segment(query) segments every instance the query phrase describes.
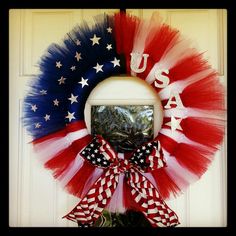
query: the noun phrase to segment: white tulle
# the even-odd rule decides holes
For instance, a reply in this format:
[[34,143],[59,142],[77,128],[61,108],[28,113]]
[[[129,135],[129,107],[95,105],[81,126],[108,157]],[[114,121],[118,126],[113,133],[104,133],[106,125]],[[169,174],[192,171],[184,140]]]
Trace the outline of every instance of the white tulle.
[[40,143],[34,145],[34,148],[37,154],[39,154],[40,160],[43,163],[45,163],[51,159],[57,154],[61,151],[69,147],[73,141],[80,139],[88,135],[88,131],[87,129],[83,129],[78,131],[68,133],[66,136],[62,137],[58,137],[50,139]]
[[80,169],[82,166],[84,162],[84,159],[78,154],[76,157],[76,158],[65,171],[58,179],[61,183],[62,187],[65,187],[68,183]]
[[196,50],[192,48],[186,49],[192,43],[188,40],[182,40],[177,43],[178,44],[172,45],[170,44],[167,48],[160,60],[156,63],[154,65],[145,79],[147,83],[152,84],[155,80],[155,72],[157,69],[164,70],[168,69],[169,70],[173,67],[182,59],[191,55],[196,52]]
[[177,92],[181,94],[184,89],[188,86],[204,78],[212,73],[213,71],[212,69],[208,69],[203,71],[202,71],[195,74],[191,76],[184,80],[177,81],[170,84],[166,87],[161,90],[158,94],[161,100],[169,99],[170,96],[172,91],[173,91]]
[[174,46],[171,42],[169,45],[166,50],[163,54],[160,60],[160,64],[162,64],[165,68],[170,69],[176,65],[179,61],[193,54],[194,53],[196,53],[196,49],[195,48],[191,48],[192,41],[188,39],[184,39],[183,38],[179,39],[178,43],[175,43],[174,41]]
[[173,132],[172,133],[171,129],[162,128],[159,132],[174,140],[178,143],[183,143],[195,146],[202,147],[206,147],[201,144],[197,142],[195,142],[186,137],[184,134],[176,130]]
[[189,109],[185,107],[186,108],[180,108],[182,109],[177,108],[165,109],[163,113],[164,113],[164,117],[169,117],[173,116],[177,118],[185,118],[189,116]]
[[[134,37],[134,42],[132,52],[134,53],[138,53],[143,54],[144,51],[146,46],[147,45],[152,41],[155,35],[153,32],[158,32],[159,28],[161,27],[162,19],[160,16],[161,15],[157,12],[154,12],[151,16],[150,18],[142,20],[138,26],[138,27],[136,30]],[[136,73],[132,71],[131,70],[131,75],[136,77]],[[142,60],[139,60],[138,64],[137,62],[138,69],[140,65]]]
[[[173,156],[169,156],[171,155],[163,148],[162,148],[165,159],[166,159],[167,167],[165,167],[165,169],[168,174],[177,185],[180,189],[185,190],[188,186],[190,184],[194,182],[200,178],[196,175],[192,173],[185,168],[182,167],[176,160]],[[174,198],[173,192],[169,198]]]
[[154,11],[150,18],[144,19],[142,20],[138,26],[135,33],[134,38],[133,50],[131,51],[136,52],[143,53],[146,46],[147,45],[152,41],[155,35],[153,32],[158,32],[159,28],[160,29],[162,21],[162,19],[159,13]]
[[56,137],[58,138],[53,138],[45,141],[41,143],[37,144],[34,145],[34,148],[39,157],[39,159],[43,164],[45,163],[52,158],[61,151],[69,147],[71,143],[67,139],[59,137],[60,138]]
[[124,175],[122,172],[119,176],[119,181],[116,189],[113,195],[112,195],[110,203],[106,207],[108,211],[112,212],[116,212],[123,213],[127,210],[126,209],[123,202],[124,201],[123,194],[123,184],[125,180],[124,179]]

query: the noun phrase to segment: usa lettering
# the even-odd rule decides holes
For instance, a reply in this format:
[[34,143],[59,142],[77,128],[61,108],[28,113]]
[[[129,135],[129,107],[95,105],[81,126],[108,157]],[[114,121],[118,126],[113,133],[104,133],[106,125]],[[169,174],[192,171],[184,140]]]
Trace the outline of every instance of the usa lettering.
[[[136,53],[132,52],[131,54],[130,52],[131,58],[130,66],[131,70],[135,73],[141,73],[145,71],[147,66],[147,62],[149,55],[150,54],[146,54]],[[169,69],[162,69],[157,67],[154,73],[155,82],[154,80],[154,86],[158,88],[164,88],[168,86],[170,82],[170,80],[168,76],[169,72]],[[171,93],[167,103],[164,108],[167,109],[171,109],[173,105],[176,108],[183,109],[184,107],[179,93],[174,91],[171,91]],[[162,74],[164,73],[168,75],[166,75]],[[140,65],[142,65],[141,69]]]

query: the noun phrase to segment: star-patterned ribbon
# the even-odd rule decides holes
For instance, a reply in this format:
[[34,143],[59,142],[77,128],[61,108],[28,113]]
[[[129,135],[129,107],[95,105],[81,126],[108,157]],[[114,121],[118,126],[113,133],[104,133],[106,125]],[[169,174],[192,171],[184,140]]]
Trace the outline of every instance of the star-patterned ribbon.
[[178,218],[174,211],[171,210],[164,201],[153,184],[141,173],[144,172],[148,172],[166,166],[166,163],[162,155],[159,141],[150,142],[142,146],[134,152],[129,160],[119,160],[116,154],[109,144],[100,136],[95,136],[91,143],[80,153],[83,157],[94,165],[102,168],[106,168],[106,170],[93,185],[85,196],[76,206],[73,210],[63,217],[78,223],[79,226],[84,227],[93,226],[108,204],[113,194],[117,187],[119,180],[119,176],[121,173],[125,173],[125,180],[130,188],[132,197],[134,201],[139,207],[140,210],[149,221],[153,227],[168,227],[175,226],[179,224]]

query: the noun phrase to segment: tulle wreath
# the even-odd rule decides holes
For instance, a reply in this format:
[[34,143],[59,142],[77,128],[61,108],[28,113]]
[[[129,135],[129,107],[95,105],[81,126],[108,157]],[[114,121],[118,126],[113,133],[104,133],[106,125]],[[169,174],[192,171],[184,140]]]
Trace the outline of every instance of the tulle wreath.
[[[197,50],[191,47],[191,42],[182,37],[179,31],[162,22],[158,13],[154,14],[150,22],[131,15],[119,13],[113,15],[104,15],[95,17],[95,24],[90,28],[85,21],[68,33],[61,44],[51,44],[41,59],[40,66],[40,74],[30,82],[30,89],[24,100],[24,114],[23,121],[28,131],[32,135],[34,147],[45,167],[51,170],[54,176],[70,194],[83,198],[99,177],[106,171],[85,160],[80,156],[81,151],[92,141],[93,137],[89,134],[84,119],[84,110],[86,101],[90,93],[98,83],[114,75],[121,75],[136,76],[145,81],[156,90],[164,108],[167,104],[171,91],[178,91],[184,108],[179,109],[175,106],[170,109],[164,109],[164,117],[163,124],[155,140],[159,140],[167,166],[146,174],[147,178],[155,185],[163,199],[169,199],[176,196],[204,174],[214,157],[214,153],[218,150],[222,141],[224,130],[224,89],[219,81],[218,74]],[[121,182],[106,209],[112,212],[124,212],[131,207],[132,203],[126,200],[127,190]],[[149,54],[145,70],[139,73],[135,73],[131,69],[131,53]],[[155,68],[168,69],[169,84],[163,88],[156,86]],[[168,124],[173,116],[181,119],[180,128],[173,132]]]

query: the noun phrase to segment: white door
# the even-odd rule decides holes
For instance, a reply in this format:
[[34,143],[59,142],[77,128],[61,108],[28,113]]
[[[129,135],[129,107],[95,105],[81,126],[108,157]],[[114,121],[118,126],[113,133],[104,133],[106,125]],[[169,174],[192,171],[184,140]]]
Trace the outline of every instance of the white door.
[[[92,17],[100,13],[113,13],[119,11],[114,9],[104,10],[75,10],[71,9],[61,10],[10,10],[10,22],[10,137],[9,175],[10,180],[9,219],[10,226],[16,227],[27,226],[75,226],[75,224],[61,218],[77,203],[77,199],[63,191],[50,174],[37,162],[29,142],[30,138],[23,129],[20,121],[23,97],[27,88],[27,83],[33,75],[38,73],[37,62],[49,44],[60,41],[67,32],[71,30],[74,25],[84,20],[92,22]],[[226,171],[227,160],[226,149],[226,137],[221,150],[217,152],[215,160],[201,180],[190,186],[188,190],[178,198],[167,202],[180,218],[181,223],[180,227],[205,226],[227,226],[226,198],[227,194]],[[187,37],[193,39],[197,48],[201,51],[207,51],[206,56],[210,62],[220,73],[221,82],[226,86],[227,73],[226,68],[226,10],[210,10],[204,9],[198,10],[164,9],[159,11],[166,22],[172,26],[177,28]],[[154,10],[143,10],[129,9],[126,11],[142,18],[149,17]],[[99,104],[101,100],[109,102],[111,98],[100,93],[89,98],[91,104]],[[133,99],[133,103],[143,98],[141,93],[134,93],[137,97],[127,94],[129,99]],[[106,83],[106,90],[112,89],[112,84]],[[139,91],[138,85],[133,84],[133,89]],[[115,97],[116,102],[120,104],[120,97]],[[89,108],[85,115],[89,118]],[[154,99],[150,96],[148,103]]]

